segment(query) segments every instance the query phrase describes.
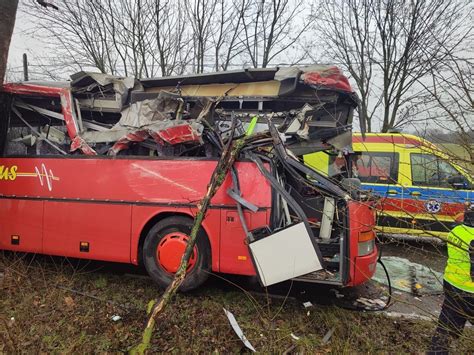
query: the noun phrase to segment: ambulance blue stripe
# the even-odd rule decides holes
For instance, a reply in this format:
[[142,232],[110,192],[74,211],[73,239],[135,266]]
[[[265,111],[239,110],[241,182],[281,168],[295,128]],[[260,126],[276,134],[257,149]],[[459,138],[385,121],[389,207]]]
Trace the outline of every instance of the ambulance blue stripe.
[[[410,187],[402,188],[401,186],[391,185],[369,184],[362,183],[362,188],[365,190],[372,190],[376,195],[387,197],[404,199],[429,200],[435,199],[440,202],[461,203],[472,200],[474,197],[474,191],[464,190],[452,190],[438,189],[434,187],[428,187],[424,188],[418,187]],[[410,192],[418,192],[422,195],[415,197],[410,195]],[[394,191],[398,194],[388,194],[389,191]]]

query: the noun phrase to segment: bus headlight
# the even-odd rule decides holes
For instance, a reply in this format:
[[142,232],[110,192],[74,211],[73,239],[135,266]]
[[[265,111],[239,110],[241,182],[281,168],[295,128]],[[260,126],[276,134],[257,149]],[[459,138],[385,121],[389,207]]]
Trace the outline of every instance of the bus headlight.
[[375,246],[375,233],[372,231],[368,231],[366,232],[361,232],[359,233],[358,244],[358,256],[363,256],[371,254],[374,250]]

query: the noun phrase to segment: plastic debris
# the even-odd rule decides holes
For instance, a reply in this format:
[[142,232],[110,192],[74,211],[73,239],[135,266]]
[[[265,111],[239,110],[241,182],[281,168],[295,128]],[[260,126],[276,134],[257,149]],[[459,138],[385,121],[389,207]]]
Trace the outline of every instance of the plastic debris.
[[313,306],[313,304],[309,301],[305,302],[304,301],[303,306],[306,308],[308,308]]
[[386,304],[386,302],[385,302],[380,299],[370,299],[362,297],[361,297],[356,300],[356,302],[357,302],[369,307],[370,308],[374,308],[372,307],[377,306],[384,307]]
[[116,322],[122,319],[119,315],[115,315],[111,317],[111,320],[115,322]]
[[291,333],[290,335],[294,340],[298,340],[301,338],[295,335],[296,334]]
[[239,325],[236,320],[235,316],[229,311],[224,308],[223,307],[224,312],[228,319],[234,331],[238,336],[246,347],[251,350],[251,351],[256,352],[256,351],[250,342],[248,341]]
[[330,340],[335,330],[334,326],[333,328],[332,328],[326,333],[321,342],[323,346],[324,345],[327,344]]

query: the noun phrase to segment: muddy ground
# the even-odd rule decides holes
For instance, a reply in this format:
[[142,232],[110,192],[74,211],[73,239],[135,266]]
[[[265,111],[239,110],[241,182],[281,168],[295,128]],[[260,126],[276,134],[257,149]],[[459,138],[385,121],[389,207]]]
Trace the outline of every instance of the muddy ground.
[[[151,352],[165,351],[184,352],[240,352],[245,350],[230,326],[223,312],[223,307],[233,312],[250,342],[260,352],[322,352],[339,353],[368,352],[422,352],[427,349],[443,296],[429,296],[417,297],[397,290],[392,293],[392,304],[388,311],[397,318],[388,317],[386,313],[366,310],[354,301],[361,297],[386,300],[388,294],[387,287],[372,281],[356,288],[342,289],[319,285],[289,282],[264,290],[251,278],[212,274],[204,286],[190,294],[179,295],[159,321],[153,339]],[[139,341],[146,317],[145,311],[147,303],[161,293],[141,269],[126,265],[4,253],[0,257],[0,352],[125,352]],[[425,264],[439,271],[443,271],[446,254],[444,246],[404,241],[400,243],[384,240],[382,246],[384,255],[402,256],[412,261]],[[453,351],[466,353],[474,348],[474,330],[470,327],[453,347]],[[423,319],[400,319],[398,313],[421,315]],[[305,309],[303,303],[310,301],[313,305]],[[327,341],[328,332],[333,335]]]

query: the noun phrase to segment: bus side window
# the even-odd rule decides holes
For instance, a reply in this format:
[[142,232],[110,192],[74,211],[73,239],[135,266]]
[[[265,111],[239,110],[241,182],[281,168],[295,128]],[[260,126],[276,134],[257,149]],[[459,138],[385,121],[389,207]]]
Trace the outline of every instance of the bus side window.
[[451,187],[447,180],[451,177],[458,175],[457,170],[448,163],[431,154],[427,154],[411,153],[410,157],[412,169],[412,184],[422,186],[444,187],[448,188]]
[[[62,121],[52,118],[46,118],[42,116],[28,116],[26,112],[22,111],[22,118],[18,117],[14,112],[11,112],[10,120],[6,137],[6,141],[3,156],[26,156],[49,155],[57,155],[61,154],[59,150],[68,152],[68,142],[65,125]],[[52,145],[56,146],[58,149],[53,148]]]
[[376,153],[364,152],[359,155],[355,161],[358,177],[363,183],[397,184],[398,174],[398,153]]

